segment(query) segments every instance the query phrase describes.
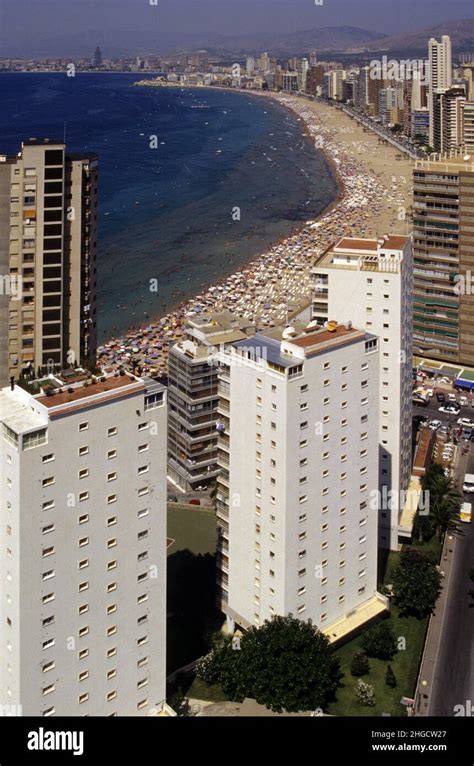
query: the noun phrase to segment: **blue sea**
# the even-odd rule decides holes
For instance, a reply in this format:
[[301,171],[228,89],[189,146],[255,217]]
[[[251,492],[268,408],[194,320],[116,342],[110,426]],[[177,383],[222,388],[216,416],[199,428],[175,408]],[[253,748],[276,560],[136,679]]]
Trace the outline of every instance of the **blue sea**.
[[[306,220],[316,217],[337,195],[337,185],[322,154],[304,137],[304,123],[277,103],[251,95],[208,89],[158,89],[131,87],[141,76],[125,74],[79,74],[72,79],[64,74],[0,74],[0,154],[19,152],[21,141],[33,137],[66,138],[68,150],[97,152],[100,164],[100,219],[98,261],[98,333],[101,340],[162,314],[217,279],[226,276]],[[150,280],[157,280],[158,292],[150,292]]]

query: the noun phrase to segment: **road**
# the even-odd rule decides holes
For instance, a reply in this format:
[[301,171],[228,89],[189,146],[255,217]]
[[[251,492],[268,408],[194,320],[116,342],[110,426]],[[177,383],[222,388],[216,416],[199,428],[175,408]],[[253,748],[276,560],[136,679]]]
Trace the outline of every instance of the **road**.
[[[474,701],[474,599],[468,596],[469,589],[474,589],[474,585],[468,578],[468,571],[474,567],[474,523],[461,525],[461,534],[448,541],[448,548],[453,551],[451,568],[447,582],[448,590],[445,609],[442,618],[441,638],[435,663],[428,708],[428,715],[437,716],[453,716],[457,705],[467,706],[469,700]],[[457,477],[461,482],[464,471],[474,473],[474,453],[471,448],[469,456],[461,459]]]

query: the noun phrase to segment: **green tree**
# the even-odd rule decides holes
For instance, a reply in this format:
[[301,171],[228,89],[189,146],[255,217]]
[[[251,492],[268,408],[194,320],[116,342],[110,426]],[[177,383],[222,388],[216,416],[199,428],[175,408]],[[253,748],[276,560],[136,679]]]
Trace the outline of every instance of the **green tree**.
[[[266,706],[274,712],[294,712],[314,710],[325,706],[333,697],[342,677],[339,661],[334,654],[327,637],[315,628],[310,621],[304,622],[290,616],[277,616],[263,624],[260,628],[252,627],[242,636],[237,646],[232,647],[232,638],[222,646],[213,648],[212,668],[215,672],[210,675],[214,680],[217,676],[227,697],[238,702],[249,697]],[[203,673],[200,666],[197,673]]]
[[392,668],[391,665],[388,665],[387,668],[385,680],[387,686],[394,688],[397,686],[397,680]]
[[420,515],[419,509],[415,515],[413,527],[413,538],[421,542],[428,542],[432,537],[434,533],[433,523],[429,515]]
[[368,707],[375,707],[375,702],[374,687],[371,685],[366,683],[359,679],[356,688],[355,688],[357,700],[360,705]]
[[400,558],[400,566],[393,571],[393,587],[394,601],[400,608],[403,613],[413,615],[420,618],[432,614],[441,589],[441,576],[433,562],[421,551],[411,548],[407,548],[402,551]]
[[397,653],[397,642],[389,620],[385,620],[370,628],[363,634],[362,643],[363,648],[369,657],[373,657],[383,660],[389,660]]
[[359,677],[368,674],[370,671],[370,667],[369,660],[366,653],[362,649],[354,653],[351,663],[350,670],[352,676]]

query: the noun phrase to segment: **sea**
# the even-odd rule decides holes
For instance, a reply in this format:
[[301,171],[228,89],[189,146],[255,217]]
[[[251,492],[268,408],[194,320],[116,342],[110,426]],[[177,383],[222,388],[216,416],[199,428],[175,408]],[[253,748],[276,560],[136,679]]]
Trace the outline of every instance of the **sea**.
[[74,78],[62,73],[0,73],[0,154],[17,153],[23,140],[33,137],[66,140],[68,151],[90,151],[98,154],[100,167],[98,265],[98,334],[101,341],[157,318],[217,280],[227,276],[307,221],[315,219],[337,196],[337,183],[326,160],[305,135],[303,123],[296,115],[274,101],[254,95],[224,90],[132,87],[145,75],[108,73],[77,73]]

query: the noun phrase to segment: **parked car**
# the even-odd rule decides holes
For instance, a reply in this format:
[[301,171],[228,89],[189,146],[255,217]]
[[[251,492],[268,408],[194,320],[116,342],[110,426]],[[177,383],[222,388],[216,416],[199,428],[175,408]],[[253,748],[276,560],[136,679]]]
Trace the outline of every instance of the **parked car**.
[[169,495],[168,498],[168,502],[177,503],[178,501],[177,497],[174,495]]
[[474,428],[474,423],[467,418],[462,418],[457,419],[457,424],[463,427],[464,428]]
[[190,505],[194,505],[199,506],[201,505],[201,501],[198,499],[192,498],[189,502]]
[[439,392],[439,393],[436,394],[436,398],[438,402],[443,403],[446,401],[446,397],[444,393]]
[[455,394],[453,393],[449,393],[447,398],[449,402],[457,403],[457,398]]
[[429,424],[429,428],[433,430],[438,430],[442,425],[441,421],[437,420],[432,420]]
[[461,396],[459,399],[459,404],[464,407],[469,405],[469,401],[467,397],[465,396]]
[[428,401],[418,396],[412,396],[412,403],[417,406],[426,407],[428,406]]
[[447,404],[443,406],[438,408],[439,411],[446,414],[452,414],[456,415],[460,413],[460,408],[458,405],[452,404]]
[[424,391],[425,396],[429,398],[430,399],[433,397],[434,393],[433,389],[429,388]]

